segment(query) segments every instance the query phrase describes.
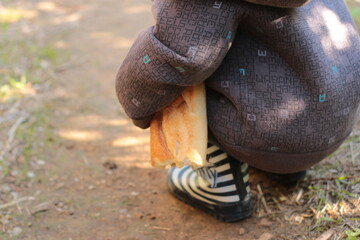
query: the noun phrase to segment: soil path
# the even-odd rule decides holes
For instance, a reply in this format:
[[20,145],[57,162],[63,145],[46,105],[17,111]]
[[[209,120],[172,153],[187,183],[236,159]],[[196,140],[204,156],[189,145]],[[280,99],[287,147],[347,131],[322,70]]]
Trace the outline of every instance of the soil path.
[[149,132],[135,128],[122,111],[114,93],[114,77],[118,67],[138,33],[153,23],[150,13],[151,0],[79,0],[75,1],[65,0],[54,0],[58,10],[67,12],[68,18],[63,19],[68,27],[61,39],[55,43],[59,48],[71,53],[72,57],[67,67],[58,71],[53,106],[56,118],[53,123],[58,139],[55,152],[48,153],[52,156],[47,166],[46,177],[37,187],[44,201],[54,206],[48,211],[36,214],[28,231],[26,239],[71,239],[76,240],[99,239],[103,240],[130,239],[271,239],[270,235],[265,233],[279,234],[289,232],[290,236],[301,236],[301,229],[297,226],[289,227],[279,222],[273,225],[258,226],[259,218],[255,217],[239,223],[231,224],[222,223],[174,198],[168,193],[166,185],[166,170],[152,169],[149,164]]

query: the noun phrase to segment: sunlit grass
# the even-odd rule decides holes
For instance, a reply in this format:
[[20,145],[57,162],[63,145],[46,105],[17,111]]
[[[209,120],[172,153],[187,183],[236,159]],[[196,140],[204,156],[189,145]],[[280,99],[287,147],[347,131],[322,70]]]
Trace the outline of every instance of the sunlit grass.
[[360,238],[360,228],[356,228],[358,229],[350,230],[349,230],[345,232],[347,236],[347,240],[357,240],[358,238],[359,236]]
[[[49,66],[56,61],[58,54],[56,50],[49,46],[43,46],[35,40],[30,38],[26,39],[19,38],[15,39],[6,35],[8,29],[1,29],[3,38],[0,38],[0,103],[11,101],[27,96],[36,94],[36,90],[34,89],[34,85],[39,84],[44,73]],[[16,35],[23,35],[19,31]]]
[[22,75],[19,80],[17,80],[9,76],[8,77],[8,83],[5,83],[0,86],[0,103],[3,102],[12,101],[10,100],[18,99],[24,96],[35,95],[36,93],[31,83],[28,83],[26,75]]
[[[30,24],[29,19],[37,16],[37,11],[21,8],[13,1],[1,1],[0,12],[0,147],[0,182],[3,177],[19,172],[17,176],[20,180],[27,176],[30,166],[30,161],[35,159],[41,153],[43,145],[48,143],[47,137],[52,134],[49,125],[50,113],[42,100],[37,99],[43,88],[51,80],[52,72],[52,67],[58,63],[59,57],[58,51],[53,47],[42,37],[41,39],[35,34],[26,34],[22,27]],[[14,109],[10,118],[8,114],[10,109]],[[14,150],[18,155],[11,155]],[[10,133],[12,128],[14,128],[14,132]],[[17,110],[18,106],[21,111]]]
[[359,29],[360,29],[360,0],[346,0],[346,2],[349,8],[351,15]]
[[9,23],[14,23],[19,21],[24,18],[29,19],[29,18],[33,18],[37,16],[37,12],[35,11],[27,10],[18,8],[8,7],[8,8],[0,6],[0,24]]
[[22,17],[22,12],[17,9],[8,8],[4,8],[0,7],[0,23],[8,23],[15,22],[19,21]]
[[[39,13],[35,10],[22,8],[21,5],[17,5],[12,1],[1,1],[0,8],[0,96],[0,104],[14,101],[23,97],[36,95],[36,85],[43,83],[44,74],[58,59],[58,51],[52,46],[45,44],[43,40],[39,41],[36,36],[24,33],[22,26],[30,24],[28,19],[36,17]],[[48,4],[42,3],[41,8],[49,8]]]

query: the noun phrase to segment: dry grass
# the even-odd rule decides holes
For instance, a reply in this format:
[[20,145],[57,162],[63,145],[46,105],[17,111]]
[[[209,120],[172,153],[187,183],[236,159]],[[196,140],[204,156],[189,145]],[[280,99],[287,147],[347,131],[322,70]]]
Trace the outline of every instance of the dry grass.
[[57,53],[53,48],[49,47],[46,37],[40,34],[28,20],[25,10],[19,7],[18,1],[0,1],[0,124],[0,239],[15,239],[21,232],[20,223],[23,218],[18,216],[27,216],[26,211],[20,206],[26,202],[34,200],[31,196],[22,196],[22,191],[32,185],[36,176],[36,163],[52,135],[49,119],[50,115],[46,105],[51,84],[54,77],[53,66],[57,59]]
[[[323,233],[332,233],[326,239],[345,239],[352,240],[360,238],[360,167],[359,154],[360,142],[358,141],[359,135],[354,134],[334,155],[308,171],[307,177],[296,185],[281,185],[270,177],[253,169],[252,190],[255,201],[255,211],[258,217],[268,217],[275,221],[307,228],[307,232],[295,239],[313,239]],[[350,151],[350,144],[354,150]],[[285,235],[282,239],[288,239]],[[263,192],[263,200],[261,197]]]

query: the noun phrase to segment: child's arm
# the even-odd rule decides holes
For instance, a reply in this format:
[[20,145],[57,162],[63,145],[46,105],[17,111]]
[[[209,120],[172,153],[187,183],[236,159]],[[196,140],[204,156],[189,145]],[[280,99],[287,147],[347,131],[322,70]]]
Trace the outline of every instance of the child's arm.
[[209,0],[186,2],[182,0],[154,0],[153,10],[156,20],[156,25],[141,33],[130,50],[118,72],[116,80],[116,90],[119,100],[125,111],[138,127],[147,128],[153,114],[166,106],[176,98],[183,91],[184,87],[197,84],[208,78],[219,66],[229,49],[234,38],[239,20],[245,13],[235,1],[217,1]]

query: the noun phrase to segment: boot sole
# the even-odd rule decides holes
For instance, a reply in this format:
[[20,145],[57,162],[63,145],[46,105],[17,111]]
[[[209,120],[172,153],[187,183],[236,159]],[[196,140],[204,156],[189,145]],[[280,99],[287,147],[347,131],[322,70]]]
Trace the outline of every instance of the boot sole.
[[251,216],[252,214],[251,197],[249,200],[240,202],[236,204],[226,204],[226,203],[219,205],[215,205],[209,204],[202,202],[179,190],[169,181],[168,185],[170,193],[180,200],[194,207],[199,209],[223,222],[227,222],[228,223],[240,221]]

